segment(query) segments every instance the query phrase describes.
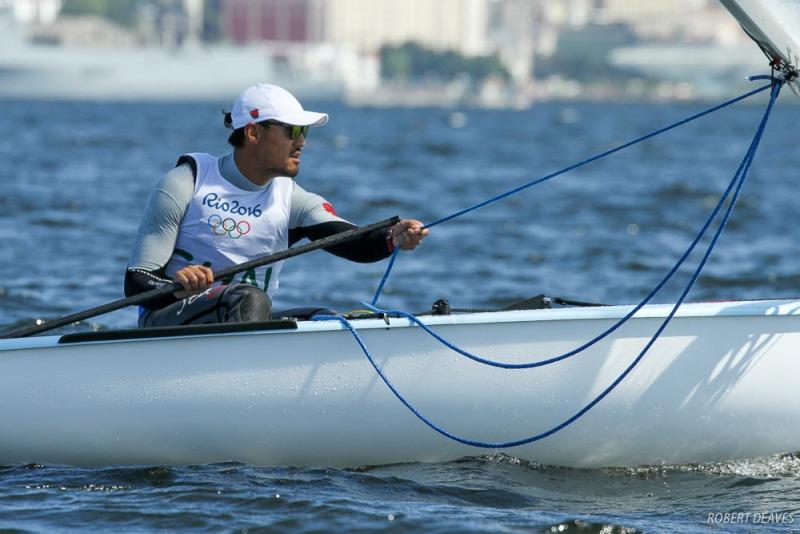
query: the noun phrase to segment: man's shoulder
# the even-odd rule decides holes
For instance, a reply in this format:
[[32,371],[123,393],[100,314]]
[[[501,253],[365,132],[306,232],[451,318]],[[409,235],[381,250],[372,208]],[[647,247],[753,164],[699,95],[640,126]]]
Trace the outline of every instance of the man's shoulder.
[[194,152],[192,153],[183,153],[178,159],[175,166],[176,168],[188,165],[192,172],[193,177],[196,180],[198,173],[198,166],[217,165],[220,158],[211,154],[199,152]]
[[195,187],[196,171],[188,162],[184,163],[180,163],[175,167],[166,172],[156,186],[155,190],[168,195],[177,203],[181,205],[187,204],[193,195]]
[[304,189],[300,184],[293,180],[292,183],[292,203],[293,205],[308,207],[326,202],[322,196]]

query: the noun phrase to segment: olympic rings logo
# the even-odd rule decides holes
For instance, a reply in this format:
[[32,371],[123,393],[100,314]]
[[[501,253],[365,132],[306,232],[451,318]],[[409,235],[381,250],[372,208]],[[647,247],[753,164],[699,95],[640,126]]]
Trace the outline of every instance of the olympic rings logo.
[[212,214],[208,219],[208,224],[214,234],[218,236],[222,236],[226,235],[233,239],[238,239],[250,232],[252,226],[248,222],[243,220],[238,222],[231,218],[227,218],[223,219],[220,215]]

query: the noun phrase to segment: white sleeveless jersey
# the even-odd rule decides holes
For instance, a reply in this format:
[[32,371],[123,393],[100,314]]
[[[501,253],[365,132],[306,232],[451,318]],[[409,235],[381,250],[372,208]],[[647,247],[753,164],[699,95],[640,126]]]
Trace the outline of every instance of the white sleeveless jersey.
[[[218,158],[208,154],[193,153],[188,155],[197,162],[197,173],[194,193],[181,222],[173,254],[167,264],[165,273],[171,280],[179,269],[192,264],[207,265],[216,271],[269,254],[288,249],[288,230],[293,184],[289,177],[277,177],[272,179],[264,190],[256,192],[239,189],[223,178],[218,170]],[[283,261],[240,273],[229,279],[214,281],[218,283],[250,283],[272,296],[278,287],[278,277]]]

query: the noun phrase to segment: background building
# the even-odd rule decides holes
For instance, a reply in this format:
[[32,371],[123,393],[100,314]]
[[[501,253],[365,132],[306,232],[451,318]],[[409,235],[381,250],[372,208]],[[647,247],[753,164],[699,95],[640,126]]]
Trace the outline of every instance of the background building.
[[468,56],[485,54],[489,52],[489,44],[487,40],[487,25],[489,9],[489,0],[405,0],[401,2],[394,0],[326,0],[315,3],[321,11],[322,27],[322,39],[337,43],[349,44],[364,52],[375,52],[385,44],[399,44],[412,41],[437,50],[453,50]]
[[235,43],[245,43],[257,41],[304,42],[320,40],[319,32],[314,30],[318,27],[319,7],[309,0],[223,0],[220,9],[220,21],[223,35]]
[[0,9],[6,9],[11,11],[15,20],[25,24],[51,24],[57,18],[62,6],[62,0],[0,0]]

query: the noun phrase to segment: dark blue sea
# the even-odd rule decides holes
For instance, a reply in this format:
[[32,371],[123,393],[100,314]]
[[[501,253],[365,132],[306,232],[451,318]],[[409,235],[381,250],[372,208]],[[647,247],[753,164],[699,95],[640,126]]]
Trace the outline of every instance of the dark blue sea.
[[[447,463],[368,466],[334,469],[239,464],[114,466],[90,469],[38,464],[0,466],[0,530],[41,532],[61,530],[227,532],[323,532],[388,530],[394,532],[762,532],[800,530],[800,453],[719,464],[646,466],[630,469],[575,469],[530,463],[496,452]],[[447,298],[453,307],[494,308],[538,294],[602,303],[635,303],[642,299],[680,257],[710,213],[744,155],[767,100],[761,95],[435,228],[418,251],[401,255],[380,303],[411,311],[427,310],[436,299]],[[183,152],[202,151],[221,154],[227,150],[221,112],[228,102],[118,103],[0,100],[0,238],[2,253],[0,288],[0,328],[55,317],[121,298],[124,269],[148,191]],[[297,182],[329,199],[341,215],[361,225],[397,214],[429,222],[702,110],[705,104],[544,103],[525,111],[453,109],[354,109],[340,103],[308,102],[305,107],[330,113],[330,124],[309,136]],[[798,97],[787,90],[781,95],[734,215],[688,300],[722,300],[800,296],[800,153],[796,127],[800,120]],[[319,251],[286,262],[275,307],[317,304],[348,312],[373,295],[386,263],[355,265]],[[131,328],[136,312],[127,308],[70,329]],[[686,284],[699,257],[697,253],[655,300],[672,303]]]

